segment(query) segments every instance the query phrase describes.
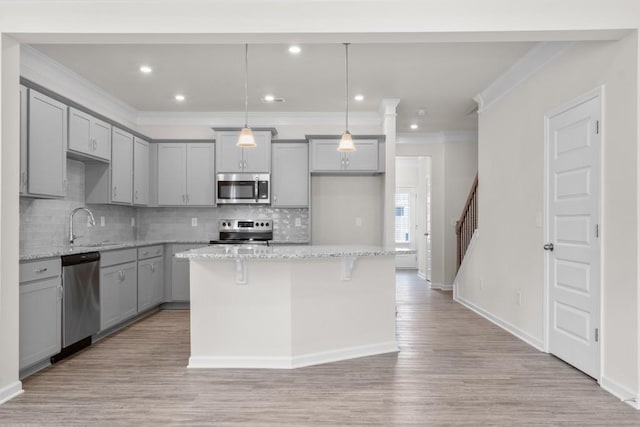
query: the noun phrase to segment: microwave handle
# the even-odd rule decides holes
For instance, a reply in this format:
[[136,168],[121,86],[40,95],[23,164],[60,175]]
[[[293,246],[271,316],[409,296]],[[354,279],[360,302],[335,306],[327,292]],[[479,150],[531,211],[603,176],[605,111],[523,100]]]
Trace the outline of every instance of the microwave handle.
[[254,188],[255,202],[258,203],[259,199],[259,192],[258,194],[259,188],[259,177],[257,176],[255,177]]

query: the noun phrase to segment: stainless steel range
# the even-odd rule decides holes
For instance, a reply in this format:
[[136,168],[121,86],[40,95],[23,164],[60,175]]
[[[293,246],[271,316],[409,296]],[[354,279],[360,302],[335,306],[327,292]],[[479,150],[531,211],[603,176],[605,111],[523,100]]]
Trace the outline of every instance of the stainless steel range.
[[211,240],[208,244],[263,244],[268,245],[273,238],[273,221],[270,219],[241,219],[223,219],[218,222],[219,240]]

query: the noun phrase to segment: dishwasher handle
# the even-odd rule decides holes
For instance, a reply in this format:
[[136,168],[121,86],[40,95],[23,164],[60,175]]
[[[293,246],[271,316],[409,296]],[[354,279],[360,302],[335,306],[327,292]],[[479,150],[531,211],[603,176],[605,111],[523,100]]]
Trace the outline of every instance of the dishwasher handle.
[[88,252],[86,253],[82,253],[67,255],[61,257],[63,267],[93,262],[96,262],[100,260],[100,252]]

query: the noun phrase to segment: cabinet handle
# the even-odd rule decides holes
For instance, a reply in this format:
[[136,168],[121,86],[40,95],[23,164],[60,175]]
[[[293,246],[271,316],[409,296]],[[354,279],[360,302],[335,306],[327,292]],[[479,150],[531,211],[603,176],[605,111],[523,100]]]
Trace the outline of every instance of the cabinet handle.
[[277,201],[277,195],[274,194],[273,196],[273,200],[274,202]]
[[150,264],[151,270],[151,272],[155,272],[155,266],[154,264]]
[[138,200],[138,190],[135,190],[135,200]]
[[243,169],[246,169],[247,167],[247,163],[245,160],[244,163]]
[[27,177],[26,172],[22,172],[22,183],[25,184],[26,184],[27,180]]
[[115,185],[113,188],[113,196],[114,198],[117,197],[117,188]]
[[243,169],[243,162],[241,161],[239,161],[239,169]]
[[345,160],[346,167],[348,167],[350,162],[348,157],[346,157]]
[[57,287],[58,293],[58,298],[59,300],[63,300],[64,290],[63,286],[60,284],[59,283]]
[[187,194],[186,197],[186,202],[188,205],[189,201],[189,194]]
[[39,268],[35,269],[35,273],[42,273],[47,271],[49,269],[45,267],[41,267],[43,268]]
[[97,141],[94,137],[93,142],[93,147],[95,151],[97,148]]
[[184,193],[182,196],[183,203],[186,203],[186,197]]
[[146,252],[143,252],[143,256],[144,256],[148,255],[148,251],[144,251]]

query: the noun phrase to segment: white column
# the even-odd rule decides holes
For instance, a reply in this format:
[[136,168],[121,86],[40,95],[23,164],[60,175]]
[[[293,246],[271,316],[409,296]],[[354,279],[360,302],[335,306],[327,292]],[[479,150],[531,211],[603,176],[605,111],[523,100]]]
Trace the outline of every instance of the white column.
[[22,388],[19,378],[19,293],[18,257],[19,249],[19,198],[18,194],[19,176],[19,67],[20,46],[17,41],[0,33],[0,403],[22,393]]
[[382,132],[386,136],[385,149],[384,201],[383,216],[383,246],[395,246],[395,241],[394,237],[395,217],[396,157],[396,108],[401,99],[393,99],[383,99],[381,103],[380,110],[382,121]]

